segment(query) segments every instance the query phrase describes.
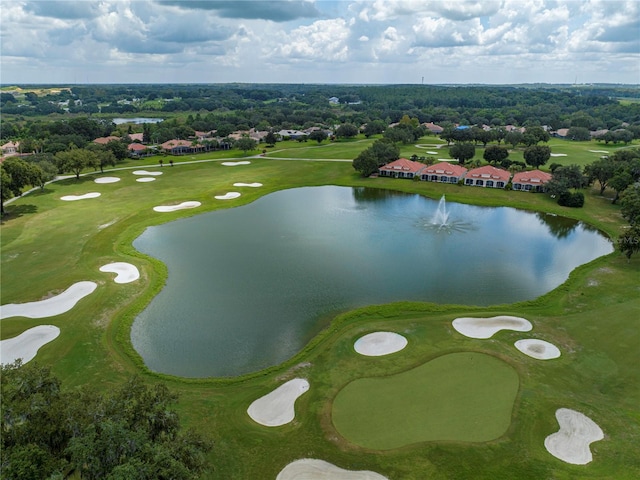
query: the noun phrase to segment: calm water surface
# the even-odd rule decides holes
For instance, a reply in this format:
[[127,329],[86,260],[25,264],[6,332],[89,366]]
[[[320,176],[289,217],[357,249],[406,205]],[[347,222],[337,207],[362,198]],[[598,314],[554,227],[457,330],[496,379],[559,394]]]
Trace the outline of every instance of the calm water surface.
[[300,350],[323,321],[335,313],[360,306],[406,300],[482,305],[507,303],[536,298],[563,283],[574,268],[614,250],[610,241],[592,228],[569,219],[506,208],[490,208],[450,203],[446,205],[452,227],[443,231],[431,224],[439,203],[416,195],[372,189],[327,186],[301,188],[272,193],[246,206],[208,213],[148,228],[133,244],[138,250],[164,261],[169,273],[166,286],[134,322],[131,334],[133,344],[151,370],[186,377],[232,376],[255,371],[284,361]]

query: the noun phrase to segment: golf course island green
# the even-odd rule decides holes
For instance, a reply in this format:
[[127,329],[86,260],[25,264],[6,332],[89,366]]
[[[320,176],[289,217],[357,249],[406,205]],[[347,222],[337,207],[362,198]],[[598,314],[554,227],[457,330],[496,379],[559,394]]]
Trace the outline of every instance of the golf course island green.
[[502,360],[490,355],[474,352],[460,352],[441,356],[410,370],[390,376],[358,379],[346,385],[334,399],[332,414],[333,423],[337,431],[349,442],[369,449],[388,450],[420,442],[435,441],[484,442],[496,439],[503,435],[510,425],[513,407],[519,387],[519,378],[515,369]]

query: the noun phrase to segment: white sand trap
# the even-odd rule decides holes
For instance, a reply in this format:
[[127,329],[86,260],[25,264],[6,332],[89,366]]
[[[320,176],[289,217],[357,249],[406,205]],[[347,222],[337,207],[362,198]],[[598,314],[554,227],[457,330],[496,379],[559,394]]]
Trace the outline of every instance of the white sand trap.
[[5,365],[13,363],[20,358],[23,364],[27,363],[35,357],[39,349],[44,345],[52,341],[60,335],[60,328],[50,325],[41,325],[29,329],[15,337],[0,341],[0,364]]
[[221,200],[227,200],[237,198],[241,196],[242,195],[238,192],[228,192],[227,194],[215,196],[214,198]]
[[129,263],[123,262],[115,262],[103,266],[98,269],[102,272],[106,272],[115,273],[118,275],[114,278],[114,282],[120,284],[129,283],[137,280],[140,276],[139,269],[138,271],[137,267]]
[[556,417],[560,427],[559,431],[546,437],[544,444],[546,449],[555,457],[570,464],[583,465],[592,461],[592,454],[589,447],[590,443],[600,440],[604,438],[603,432],[598,425],[582,413],[566,408],[561,408],[556,411]]
[[18,316],[30,318],[41,318],[55,316],[66,312],[72,309],[78,301],[90,294],[96,289],[97,285],[95,282],[87,281],[81,281],[70,286],[67,290],[56,296],[44,300],[19,304],[8,304],[0,306],[0,319]]
[[602,150],[588,150],[589,152],[596,153],[609,153],[608,151]]
[[460,333],[468,337],[481,339],[485,339],[489,338],[499,331],[504,329],[524,332],[532,330],[532,324],[524,318],[511,316],[494,316],[496,317],[482,318],[464,317],[456,318],[452,323],[453,327]]
[[156,178],[152,177],[140,177],[142,178],[137,178],[136,181],[142,183],[146,183],[151,182],[156,180]]
[[154,176],[158,176],[164,174],[162,173],[164,172],[156,171],[136,170],[136,171],[131,172],[135,175]]
[[537,339],[523,339],[515,342],[515,347],[523,353],[531,357],[542,360],[553,359],[560,357],[562,352],[554,345],[545,341]]
[[154,211],[161,212],[173,212],[178,210],[195,208],[200,206],[202,203],[195,201],[188,201],[175,205],[171,205],[157,206],[153,208]]
[[439,153],[435,151],[428,151],[425,153],[432,155],[436,155]]
[[98,184],[106,184],[119,182],[121,179],[117,177],[101,177],[95,179],[94,182]]
[[250,161],[239,161],[235,162],[222,162],[221,164],[225,166],[230,166],[247,165],[251,163]]
[[95,198],[101,196],[101,193],[97,192],[92,192],[87,194],[79,195],[69,195],[63,196],[62,195],[61,200],[66,201],[73,201],[86,199]]
[[289,464],[277,475],[276,480],[388,480],[387,478],[377,473],[370,471],[352,471],[343,469],[323,460],[311,459],[300,459]]
[[254,188],[263,186],[263,184],[261,183],[255,182],[253,183],[234,183],[233,186],[240,187],[250,187]]
[[292,421],[295,416],[295,412],[294,405],[297,398],[309,390],[309,384],[306,379],[296,378],[285,383],[268,394],[254,401],[246,411],[254,421],[263,425],[273,427],[283,425]]
[[567,155],[568,154],[558,153],[551,153],[550,156],[553,157],[566,157]]
[[368,356],[381,356],[397,352],[405,348],[407,344],[407,339],[403,336],[393,332],[384,332],[374,332],[363,336],[356,340],[354,347],[357,353]]

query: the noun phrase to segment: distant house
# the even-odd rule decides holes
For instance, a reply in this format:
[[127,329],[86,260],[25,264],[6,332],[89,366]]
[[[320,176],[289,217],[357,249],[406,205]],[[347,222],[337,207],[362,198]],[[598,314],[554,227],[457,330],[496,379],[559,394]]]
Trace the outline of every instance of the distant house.
[[21,143],[17,142],[10,141],[2,145],[1,150],[2,148],[2,154],[5,156],[10,156],[15,155],[19,153],[20,144]]
[[433,134],[438,135],[444,131],[444,128],[431,122],[427,122],[429,123],[423,123],[422,125]]
[[552,136],[563,138],[566,138],[568,134],[569,129],[565,128],[564,128],[556,130],[553,134],[552,132]]
[[421,172],[420,176],[421,180],[446,183],[456,183],[465,176],[467,169],[459,165],[454,165],[447,162],[439,162],[433,165],[428,166]]
[[426,165],[421,163],[412,161],[405,158],[401,158],[379,168],[379,176],[385,177],[402,178],[411,179],[420,174],[426,167]]
[[335,105],[339,104],[339,98],[334,96],[329,98],[329,103],[333,105]]
[[553,177],[549,173],[538,170],[519,172],[513,176],[512,183],[513,190],[521,191],[542,192],[545,190],[545,184]]
[[177,139],[173,139],[163,143],[161,146],[162,151],[169,154],[174,155],[181,155],[197,153],[201,152],[206,151],[206,147],[201,144],[197,144],[191,141]]
[[137,141],[141,143],[143,142],[144,133],[133,133],[128,135],[131,141]]
[[465,177],[464,183],[465,185],[476,186],[491,188],[504,188],[507,184],[511,176],[511,175],[508,171],[488,165],[482,167],[476,168],[468,171]]
[[282,139],[289,138],[295,140],[301,138],[307,137],[308,135],[304,132],[297,130],[281,130],[276,133],[276,135],[279,135]]
[[93,140],[93,142],[98,144],[105,145],[111,141],[117,141],[121,140],[121,138],[116,136],[108,136],[106,137],[100,137]]
[[130,157],[137,158],[141,158],[146,156],[150,156],[151,154],[147,146],[140,143],[130,143],[127,148]]

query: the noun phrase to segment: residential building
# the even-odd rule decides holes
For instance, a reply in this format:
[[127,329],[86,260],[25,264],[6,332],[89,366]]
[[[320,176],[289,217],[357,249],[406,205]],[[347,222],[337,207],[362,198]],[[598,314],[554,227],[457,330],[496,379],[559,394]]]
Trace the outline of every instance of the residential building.
[[385,177],[402,178],[406,178],[411,179],[420,174],[426,167],[426,165],[422,163],[412,161],[405,158],[401,158],[379,168],[379,176]]
[[538,170],[519,172],[514,175],[512,181],[512,186],[513,190],[522,191],[541,192],[545,191],[545,184],[553,177],[549,173]]
[[470,170],[466,174],[464,184],[465,185],[486,187],[489,188],[504,188],[507,184],[511,176],[510,172],[488,165],[480,167]]
[[464,177],[467,171],[467,169],[459,165],[454,165],[447,162],[439,162],[433,165],[428,166],[421,172],[420,176],[421,180],[446,183],[456,183]]

